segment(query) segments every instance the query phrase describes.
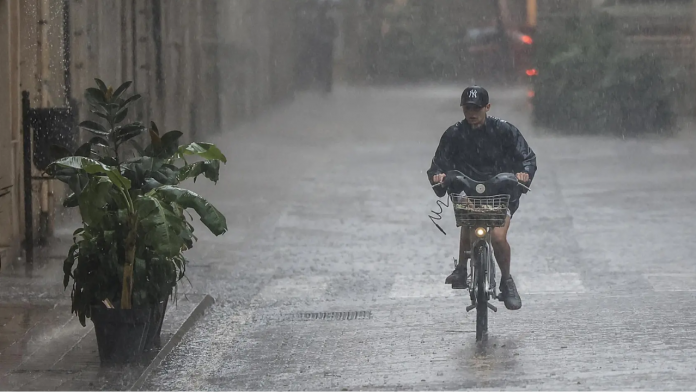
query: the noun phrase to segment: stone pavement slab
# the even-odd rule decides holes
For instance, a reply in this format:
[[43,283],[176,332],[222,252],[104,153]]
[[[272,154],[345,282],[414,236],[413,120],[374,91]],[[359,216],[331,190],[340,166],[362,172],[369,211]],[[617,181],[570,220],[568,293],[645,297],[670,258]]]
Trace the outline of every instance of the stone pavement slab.
[[[32,266],[24,265],[22,259],[4,263],[0,273],[0,390],[122,390],[130,388],[138,379],[157,355],[158,351],[149,352],[141,363],[125,366],[101,367],[93,325],[89,319],[86,327],[82,327],[76,316],[71,313],[70,291],[62,288],[62,263],[69,241],[64,234],[73,230],[64,226],[46,247],[36,249],[37,259]],[[191,316],[198,316],[198,307],[207,296],[192,292],[184,285],[178,294],[176,303],[170,302],[162,329],[162,345],[170,351],[173,347],[167,345]]]
[[[75,315],[71,314],[69,305],[23,304],[0,304],[0,390],[126,390],[134,384],[157,354],[159,350],[154,350],[146,355],[141,363],[125,366],[114,366],[104,367],[100,365],[96,339],[93,324],[88,320],[86,328],[81,326]],[[189,294],[180,296],[176,304],[171,304],[166,315],[162,331],[163,346],[167,344],[205,297],[201,295]]]
[[290,108],[258,120],[247,132],[220,136],[218,145],[229,153],[231,170],[220,173],[223,189],[201,186],[206,196],[230,216],[234,242],[202,236],[201,257],[207,268],[193,284],[205,286],[220,301],[143,385],[144,390],[416,390],[506,389],[559,390],[692,389],[695,384],[694,295],[695,279],[692,199],[695,189],[696,138],[682,137],[637,140],[548,135],[531,124],[523,90],[490,90],[495,114],[519,126],[539,156],[539,169],[533,191],[524,198],[509,235],[513,251],[513,270],[524,304],[521,311],[490,313],[491,338],[486,346],[474,343],[475,314],[465,312],[466,297],[442,284],[452,267],[457,241],[451,209],[443,216],[444,237],[426,216],[437,205],[424,175],[442,131],[462,116],[457,101],[461,89],[340,89],[323,102],[298,101]]

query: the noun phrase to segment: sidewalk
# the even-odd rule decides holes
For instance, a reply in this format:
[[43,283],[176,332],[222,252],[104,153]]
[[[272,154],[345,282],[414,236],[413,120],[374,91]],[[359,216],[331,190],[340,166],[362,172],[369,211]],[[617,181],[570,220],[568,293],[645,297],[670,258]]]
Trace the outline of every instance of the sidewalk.
[[[317,162],[311,154],[316,145],[335,146],[337,137],[350,138],[351,134],[337,135],[325,129],[335,121],[324,113],[331,108],[333,115],[351,116],[338,110],[332,99],[309,93],[298,96],[295,102],[277,108],[266,126],[260,130],[256,122],[241,124],[234,131],[206,136],[209,141],[220,144],[230,161],[224,172],[224,180],[217,185],[200,181],[192,186],[225,213],[230,231],[220,239],[204,230],[197,230],[200,242],[187,256],[192,262],[186,272],[192,284],[184,283],[179,288],[178,305],[168,307],[162,331],[162,345],[168,349],[181,338],[181,332],[189,328],[203,306],[210,303],[208,293],[218,299],[244,297],[242,284],[234,284],[240,290],[230,293],[220,288],[229,286],[227,281],[211,276],[211,264],[220,257],[227,261],[236,259],[229,249],[251,238],[265,226],[254,207],[258,204],[265,207],[266,201],[255,199],[259,194],[264,195],[277,184],[297,179],[287,173],[301,173],[306,166]],[[149,364],[155,352],[141,364],[126,368],[100,368],[95,335],[91,321],[87,320],[87,327],[82,327],[76,317],[70,313],[70,290],[63,289],[63,261],[72,242],[72,233],[78,225],[73,210],[66,215],[57,217],[54,236],[46,247],[34,249],[35,260],[31,269],[21,260],[4,260],[0,273],[0,390],[127,390],[151,369]],[[272,167],[280,160],[258,160],[261,154],[283,157],[301,152],[305,153],[283,162],[283,167]],[[304,130],[300,135],[287,133],[284,127],[286,118],[293,118],[296,129]],[[249,182],[252,170],[261,170],[266,174],[263,184]],[[320,114],[325,120],[322,127],[317,126],[316,118]],[[351,94],[352,99],[361,99],[362,95]],[[331,157],[331,152],[324,152],[325,156]],[[194,221],[195,226],[200,227],[200,222]],[[153,366],[158,364],[156,357]]]
[[[35,250],[36,259],[33,266],[29,267],[21,260],[4,260],[0,275],[0,390],[128,390],[139,378],[157,355],[157,351],[149,353],[142,363],[123,367],[101,367],[92,323],[88,319],[86,327],[82,327],[75,315],[71,314],[70,291],[62,288],[62,268],[63,260],[71,242],[72,225],[63,225],[49,244]],[[172,304],[168,309],[162,331],[162,344],[168,351],[173,347],[172,339],[179,339],[175,334],[190,326],[191,322],[209,302],[204,295],[192,293],[181,293],[176,305]]]

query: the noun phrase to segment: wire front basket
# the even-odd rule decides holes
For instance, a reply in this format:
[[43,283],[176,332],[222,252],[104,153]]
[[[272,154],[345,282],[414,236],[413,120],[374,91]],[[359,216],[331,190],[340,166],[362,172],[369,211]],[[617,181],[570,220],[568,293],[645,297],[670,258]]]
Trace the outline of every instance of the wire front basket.
[[451,194],[457,227],[477,227],[481,226],[492,227],[500,227],[504,226],[508,211],[510,195],[482,196],[468,196],[455,194]]

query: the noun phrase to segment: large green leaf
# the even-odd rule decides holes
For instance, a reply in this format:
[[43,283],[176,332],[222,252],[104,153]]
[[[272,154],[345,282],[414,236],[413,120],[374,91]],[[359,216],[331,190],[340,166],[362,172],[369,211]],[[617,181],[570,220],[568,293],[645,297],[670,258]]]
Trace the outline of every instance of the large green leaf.
[[114,138],[117,143],[121,144],[127,141],[140,135],[144,130],[142,124],[135,123],[121,127],[117,127],[114,133]]
[[121,175],[116,167],[112,167],[90,158],[73,156],[61,159],[52,163],[49,167],[54,166],[60,168],[69,168],[83,170],[90,174],[106,174],[112,182],[121,189],[127,190],[131,188],[131,181]]
[[104,82],[101,79],[95,78],[95,82],[96,82],[100,90],[105,94],[107,93],[108,89],[108,88]]
[[167,185],[176,185],[180,182],[178,178],[179,170],[175,165],[164,164],[152,172],[152,178],[158,181],[159,183]]
[[78,126],[82,128],[97,134],[101,136],[107,136],[109,132],[108,132],[106,128],[100,124],[93,121],[84,121],[79,124],[80,125]]
[[211,160],[219,160],[224,163],[228,162],[225,156],[214,144],[206,143],[189,143],[191,144],[180,146],[179,149],[179,155],[182,157],[186,155],[194,155],[199,156],[204,159]]
[[207,161],[195,162],[195,163],[187,165],[181,168],[179,172],[178,178],[180,182],[193,177],[195,182],[197,176],[203,174],[207,178],[216,183],[219,179],[220,160],[209,160]]
[[71,190],[79,195],[82,191],[87,185],[89,181],[89,176],[85,173],[77,170],[77,173],[71,176],[67,182]]
[[124,101],[119,105],[122,107],[124,107],[128,105],[133,102],[135,102],[142,98],[143,97],[139,94],[137,94],[130,97]]
[[109,143],[106,139],[97,136],[90,139],[89,143],[93,145],[97,145],[105,147],[110,147]]
[[186,249],[191,249],[193,246],[193,242],[195,238],[194,234],[193,236],[193,232],[189,227],[189,225],[185,225],[187,226],[179,233],[181,237],[184,242]]
[[64,261],[63,270],[64,274],[64,278],[63,282],[64,288],[67,288],[70,278],[73,277],[72,273],[72,269],[74,264],[76,260],[76,254],[79,248],[79,244],[75,244],[71,246],[68,252],[68,255]]
[[80,204],[78,204],[79,200],[77,193],[73,193],[66,197],[63,202],[63,206],[69,208],[76,207]]
[[114,184],[104,178],[92,178],[81,194],[78,201],[80,212],[82,219],[87,225],[98,227],[102,227],[102,221],[107,214],[106,207],[111,198],[109,194]]
[[88,101],[96,106],[103,106],[106,102],[105,92],[103,92],[99,89],[95,88],[88,88],[85,93],[85,97]]
[[79,195],[84,187],[89,182],[89,176],[83,171],[70,167],[59,166],[52,163],[46,170],[46,173],[58,180],[68,185],[71,191]]
[[105,173],[109,178],[116,185],[120,188],[127,191],[131,188],[131,181],[121,175],[117,170],[113,169]]
[[147,156],[143,156],[128,161],[123,165],[124,169],[124,175],[132,180],[134,188],[141,185],[148,179],[152,178],[154,172],[158,172],[163,167],[165,160]]
[[118,166],[118,162],[114,157],[110,156],[103,156],[98,160],[102,163],[108,166]]
[[123,107],[118,111],[114,117],[114,122],[116,123],[120,123],[127,117],[128,113],[128,107]]
[[178,142],[181,137],[183,133],[175,130],[165,133],[161,138],[162,150],[160,156],[165,158],[169,158],[173,156],[177,153],[179,145]]
[[85,231],[85,228],[81,227],[74,231],[72,235],[73,237],[73,242],[76,243],[77,243],[77,238],[81,236],[82,236]]
[[108,116],[106,112],[99,106],[93,106],[93,109],[90,109],[90,112],[104,119],[108,120]]
[[50,167],[63,168],[68,168],[80,170],[84,170],[85,167],[91,165],[102,165],[97,161],[89,158],[73,156],[72,157],[68,157],[57,160],[51,163]]
[[127,81],[117,88],[114,92],[112,96],[112,101],[116,101],[121,95],[124,92],[132,85],[132,81]]
[[135,199],[136,212],[145,234],[144,239],[146,244],[148,245],[158,254],[165,257],[171,257],[179,254],[184,244],[183,239],[179,236],[183,223],[181,219],[173,213],[170,206],[158,199],[149,195],[145,195]]
[[146,193],[151,191],[162,186],[164,186],[164,184],[160,182],[153,178],[148,178],[143,181],[142,188],[141,186],[142,191]]
[[118,187],[123,190],[129,190],[131,187],[131,182],[126,178],[115,168],[104,165],[98,162],[98,165],[85,166],[84,170],[90,174],[106,174],[111,181]]
[[119,111],[121,107],[118,103],[109,103],[102,105],[111,113],[115,113]]
[[132,122],[132,123],[117,127],[116,126],[115,133],[127,133],[134,130],[145,130],[145,125],[141,122]]
[[184,208],[190,208],[195,210],[200,217],[202,222],[213,234],[218,235],[224,234],[227,230],[226,220],[223,214],[219,211],[209,202],[192,191],[172,186],[163,186],[154,191],[154,196],[170,203],[175,203]]

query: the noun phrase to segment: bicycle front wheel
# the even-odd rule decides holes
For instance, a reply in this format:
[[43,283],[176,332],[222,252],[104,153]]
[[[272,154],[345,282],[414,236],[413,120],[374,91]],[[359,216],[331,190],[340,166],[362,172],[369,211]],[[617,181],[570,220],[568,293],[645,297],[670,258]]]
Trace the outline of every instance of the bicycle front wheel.
[[476,298],[476,309],[477,313],[476,322],[476,341],[482,341],[487,339],[488,335],[488,294],[486,289],[487,285],[488,260],[489,254],[488,250],[483,246],[478,249],[476,253],[476,262],[475,275],[476,288],[475,292]]

